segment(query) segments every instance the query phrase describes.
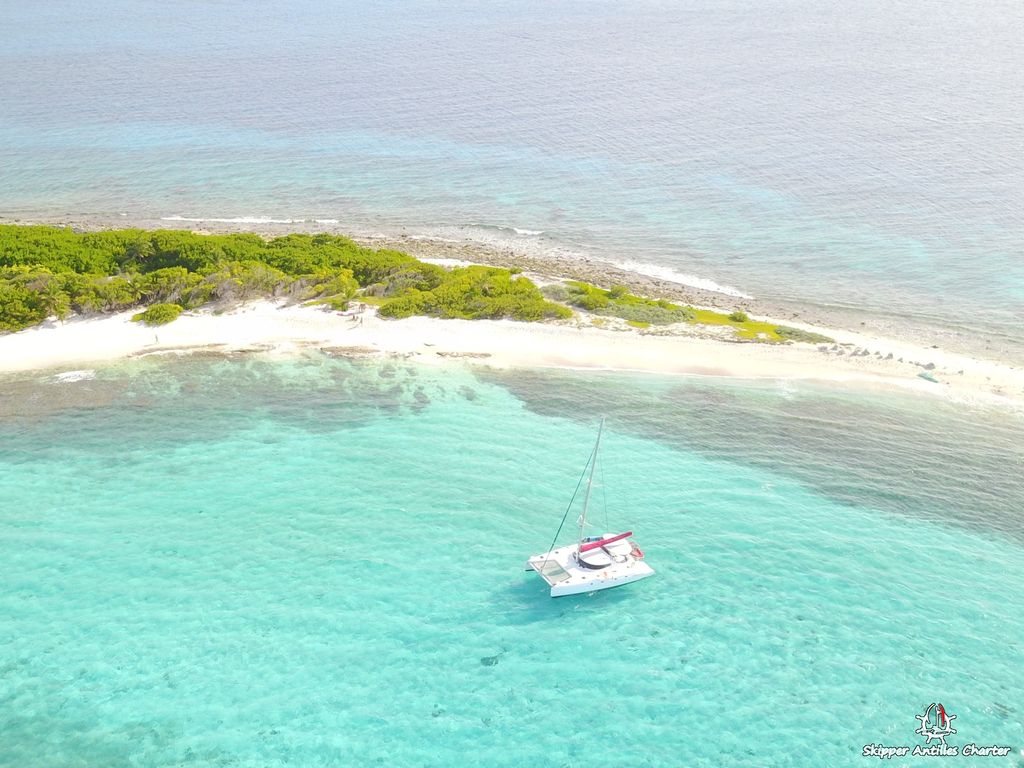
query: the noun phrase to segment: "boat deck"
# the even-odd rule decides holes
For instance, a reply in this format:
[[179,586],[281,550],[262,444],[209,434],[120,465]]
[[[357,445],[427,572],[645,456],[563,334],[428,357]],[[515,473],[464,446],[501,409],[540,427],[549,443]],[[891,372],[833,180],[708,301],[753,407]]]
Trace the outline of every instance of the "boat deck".
[[599,568],[588,568],[578,564],[576,544],[560,547],[532,557],[526,562],[526,569],[536,571],[549,586],[553,597],[590,592],[622,585],[653,575],[654,571],[639,557],[634,556],[634,543],[627,541],[617,541],[603,548],[608,554],[608,564]]

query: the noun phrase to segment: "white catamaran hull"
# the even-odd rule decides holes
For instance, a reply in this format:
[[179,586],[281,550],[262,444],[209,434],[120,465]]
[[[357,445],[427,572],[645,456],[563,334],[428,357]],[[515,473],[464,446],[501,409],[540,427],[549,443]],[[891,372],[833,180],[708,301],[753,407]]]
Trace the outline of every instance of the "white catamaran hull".
[[[656,572],[634,553],[640,552],[634,543],[627,541],[617,541],[602,548],[608,562],[597,567],[581,565],[578,556],[578,543],[554,549],[549,552],[530,557],[526,563],[526,570],[534,570],[549,584],[551,597],[555,597],[592,592],[615,587],[634,582],[652,575]],[[611,538],[610,534],[604,538]]]
[[[653,575],[654,571],[644,561],[644,555],[637,545],[629,539],[633,531],[594,537],[585,537],[587,515],[604,424],[602,419],[593,451],[588,462],[589,473],[576,543],[556,548],[548,552],[530,557],[526,563],[526,570],[536,571],[549,586],[551,596],[555,597],[592,592],[624,585]],[[560,533],[576,495],[575,491],[556,534]]]

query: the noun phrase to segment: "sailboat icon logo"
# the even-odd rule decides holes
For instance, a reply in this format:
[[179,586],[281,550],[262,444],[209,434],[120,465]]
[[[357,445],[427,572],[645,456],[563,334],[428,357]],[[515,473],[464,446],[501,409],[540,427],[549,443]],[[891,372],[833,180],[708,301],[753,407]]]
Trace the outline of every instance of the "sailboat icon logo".
[[923,736],[926,744],[930,744],[934,739],[938,741],[946,747],[946,736],[957,733],[956,729],[952,727],[952,720],[958,716],[947,713],[945,709],[941,703],[932,703],[927,707],[922,715],[915,716],[922,725],[914,732]]

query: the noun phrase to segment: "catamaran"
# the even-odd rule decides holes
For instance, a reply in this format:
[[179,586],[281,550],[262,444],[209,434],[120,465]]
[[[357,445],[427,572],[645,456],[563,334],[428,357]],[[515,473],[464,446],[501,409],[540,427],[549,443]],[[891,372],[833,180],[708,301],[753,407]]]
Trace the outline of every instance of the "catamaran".
[[[644,562],[644,554],[637,544],[630,540],[633,531],[617,534],[606,533],[599,536],[586,536],[587,516],[604,423],[602,419],[593,451],[584,472],[588,476],[583,507],[580,517],[577,541],[531,557],[526,561],[526,570],[536,571],[549,586],[552,597],[592,592],[634,582],[655,574],[654,570]],[[572,499],[562,521],[563,526],[572,504]],[[557,542],[562,524],[554,536]]]

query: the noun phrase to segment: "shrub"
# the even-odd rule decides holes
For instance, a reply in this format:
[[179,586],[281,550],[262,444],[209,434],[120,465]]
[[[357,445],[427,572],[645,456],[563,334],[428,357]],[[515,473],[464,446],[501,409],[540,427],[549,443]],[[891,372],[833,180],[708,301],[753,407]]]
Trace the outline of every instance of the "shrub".
[[835,340],[830,337],[820,334],[786,326],[779,326],[774,329],[779,336],[785,339],[793,341],[809,343],[835,343]]
[[748,322],[749,318],[745,312],[737,310],[729,314],[729,320],[733,322],[739,323],[743,323]]
[[37,293],[25,287],[9,283],[0,282],[0,330],[9,331],[17,331],[38,323],[45,319],[47,314]]
[[589,284],[576,281],[572,281],[566,284],[570,303],[588,311],[597,311],[608,307],[611,303],[607,292]]
[[292,279],[276,268],[254,260],[249,260],[242,262],[229,262],[221,264],[202,281],[210,287],[208,296],[220,300],[237,301],[265,295],[275,295],[282,289],[291,284]]
[[49,315],[65,316],[69,311],[106,312],[153,303],[193,308],[214,300],[228,301],[287,294],[301,300],[320,299],[341,307],[361,288],[382,300],[391,316],[424,313],[445,317],[511,317],[523,320],[570,316],[572,311],[546,300],[534,284],[508,270],[480,267],[448,271],[394,250],[365,248],[342,236],[297,234],[266,240],[254,234],[201,235],[186,231],[130,230],[79,233],[67,228],[0,225],[0,329],[15,330],[37,323]]
[[82,310],[88,311],[109,312],[122,310],[137,304],[140,298],[139,286],[126,277],[120,276],[113,276],[109,277],[97,276],[79,286],[80,292],[75,298],[75,304]]
[[163,303],[177,302],[192,289],[202,281],[202,277],[196,273],[192,273],[183,267],[177,266],[158,269],[140,276],[137,282],[142,300]]
[[654,302],[643,301],[635,303],[626,303],[613,305],[607,313],[629,321],[645,323],[656,325],[665,325],[687,321],[693,319],[693,311],[686,307],[674,306],[670,308],[663,307]]
[[400,297],[389,300],[382,304],[379,309],[380,316],[398,319],[418,314],[426,314],[430,305],[429,298],[419,291],[413,290]]
[[568,290],[565,285],[558,283],[553,283],[544,286],[540,289],[542,294],[547,298],[554,301],[563,302],[568,302],[570,298]]
[[328,296],[347,300],[354,296],[359,287],[350,269],[339,268],[334,270],[322,269],[311,275],[303,277],[298,281],[303,287],[303,297],[309,299]]
[[531,281],[522,277],[514,277],[509,270],[482,266],[459,267],[445,273],[441,283],[435,288],[425,291],[412,289],[381,305],[380,314],[386,317],[404,317],[414,314],[427,314],[447,318],[480,319],[509,318],[528,321],[571,316],[571,311],[565,307],[549,302]]
[[575,306],[599,314],[615,316],[633,322],[662,325],[693,320],[694,314],[692,309],[674,304],[664,300],[652,300],[626,293],[624,286],[616,286],[610,290],[606,291],[586,283],[574,281],[567,284],[568,301]]
[[142,312],[138,313],[132,317],[132,321],[141,322],[149,326],[157,326],[166,324],[171,322],[177,318],[184,309],[179,305],[167,303],[160,303],[151,306]]
[[438,265],[416,262],[395,268],[386,278],[382,295],[389,296],[397,296],[411,289],[422,291],[429,291],[440,286],[446,278],[447,271]]
[[312,304],[318,304],[325,305],[334,310],[341,311],[348,309],[349,303],[349,299],[339,296],[330,296],[310,302]]

